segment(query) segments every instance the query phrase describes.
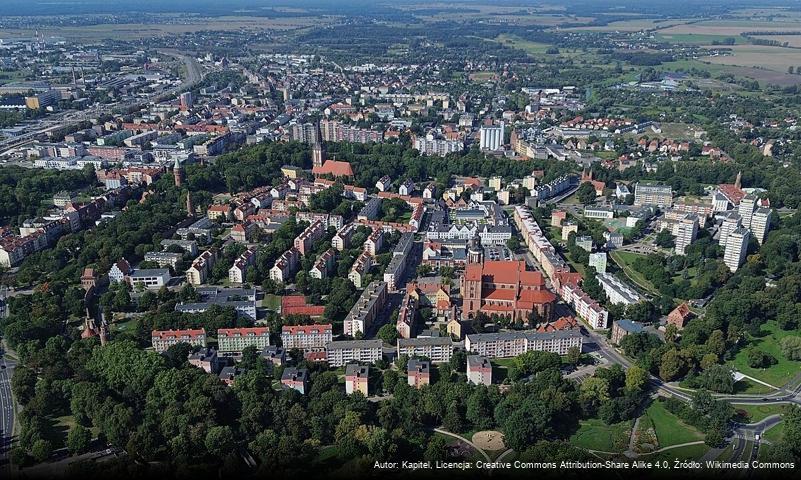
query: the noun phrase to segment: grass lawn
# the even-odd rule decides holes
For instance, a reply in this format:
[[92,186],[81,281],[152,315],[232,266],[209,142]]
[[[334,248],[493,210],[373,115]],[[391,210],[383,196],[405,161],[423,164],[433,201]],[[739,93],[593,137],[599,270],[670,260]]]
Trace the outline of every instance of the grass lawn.
[[641,288],[651,293],[658,294],[658,293],[653,284],[631,266],[638,257],[642,257],[644,256],[636,253],[613,250],[610,254],[611,259],[620,267],[629,279]]
[[[733,406],[738,413],[739,421],[750,423],[756,423],[772,415],[778,414],[782,414],[784,410],[784,405],[779,404],[753,405],[735,404]],[[747,414],[744,416],[739,413],[741,411]]]
[[768,386],[751,381],[747,379],[743,379],[735,383],[734,388],[735,388],[734,393],[738,394],[742,393],[749,394],[760,394],[771,393],[776,390]]
[[129,318],[122,321],[116,322],[111,323],[110,327],[111,331],[119,333],[124,332],[132,332],[136,327],[138,320],[135,318]]
[[763,437],[767,440],[775,443],[781,441],[784,435],[785,428],[784,423],[779,423],[766,431],[765,430]]
[[696,441],[704,439],[704,435],[696,430],[695,428],[685,424],[677,417],[665,409],[662,403],[658,401],[653,401],[644,414],[650,419],[654,426],[655,431],[659,444],[659,448]]
[[734,369],[772,385],[778,387],[785,384],[801,371],[801,362],[787,360],[781,352],[779,342],[784,337],[797,334],[797,332],[780,330],[776,323],[771,321],[762,326],[762,331],[766,334],[759,338],[748,335],[749,344],[773,356],[778,362],[774,365],[765,369],[754,369],[748,365],[746,348],[741,348],[734,360],[729,363]]
[[262,300],[262,306],[271,310],[276,311],[280,310],[281,302],[281,296],[270,294],[265,294]]
[[609,452],[622,452],[627,448],[632,425],[632,421],[626,421],[611,425],[607,425],[602,421],[598,419],[591,419],[589,420],[581,420],[579,429],[570,437],[570,443],[578,447],[594,450]]
[[695,445],[691,445],[673,448],[665,451],[651,454],[644,455],[640,458],[647,461],[667,461],[671,463],[675,460],[697,460],[703,457],[710,448],[704,444],[697,444]]

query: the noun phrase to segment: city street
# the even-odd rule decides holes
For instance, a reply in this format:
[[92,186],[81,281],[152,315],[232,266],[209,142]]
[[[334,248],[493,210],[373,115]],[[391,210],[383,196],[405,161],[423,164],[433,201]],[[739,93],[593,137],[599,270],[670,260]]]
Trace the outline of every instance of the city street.
[[15,419],[14,412],[14,405],[12,395],[10,382],[16,363],[3,354],[0,358],[0,471],[8,471],[10,467],[8,463],[10,449],[13,438],[13,432]]

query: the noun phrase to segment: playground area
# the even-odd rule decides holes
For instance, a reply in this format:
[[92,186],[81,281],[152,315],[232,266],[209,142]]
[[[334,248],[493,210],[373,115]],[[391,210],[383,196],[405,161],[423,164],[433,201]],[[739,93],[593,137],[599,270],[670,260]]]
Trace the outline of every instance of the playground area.
[[505,449],[504,439],[503,441],[504,436],[502,433],[495,431],[480,431],[473,434],[471,441],[479,448],[486,451],[495,451]]

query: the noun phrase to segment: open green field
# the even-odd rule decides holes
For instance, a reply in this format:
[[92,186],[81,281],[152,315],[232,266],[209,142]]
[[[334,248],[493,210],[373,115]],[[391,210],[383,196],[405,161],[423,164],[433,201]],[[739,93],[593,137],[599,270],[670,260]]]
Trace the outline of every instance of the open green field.
[[658,293],[653,284],[631,266],[638,257],[642,257],[642,255],[636,253],[613,250],[610,254],[611,259],[621,268],[627,277],[639,287],[653,294],[657,294]]
[[748,423],[756,423],[772,415],[778,414],[782,414],[784,410],[784,405],[778,404],[754,405],[734,404],[733,406],[737,412],[743,411],[747,414],[741,421]]
[[733,368],[747,375],[751,376],[774,386],[779,387],[788,382],[801,371],[801,362],[786,359],[780,350],[779,341],[786,336],[797,335],[797,332],[790,332],[779,329],[775,322],[770,321],[761,327],[766,336],[756,338],[748,335],[748,344],[753,346],[771,355],[777,360],[776,364],[768,368],[762,369],[751,368],[748,364],[746,347],[739,350],[735,358],[727,363]]
[[653,401],[644,414],[652,421],[659,444],[659,448],[702,440],[704,439],[704,435],[693,427],[685,424],[683,421],[665,409],[662,403],[658,401]]
[[513,35],[501,34],[494,40],[509,47],[520,49],[530,54],[545,54],[546,50],[551,46],[548,44],[528,41]]
[[699,460],[711,448],[701,442],[700,444],[688,445],[674,448],[664,451],[641,456],[641,459],[648,461],[667,461],[669,464],[676,460]]
[[608,452],[621,452],[626,450],[631,432],[633,421],[626,421],[611,425],[607,425],[602,421],[598,419],[591,419],[589,420],[581,420],[579,429],[571,436],[569,442],[576,446],[587,449]]
[[267,17],[222,16],[213,18],[199,17],[192,17],[191,21],[179,23],[147,24],[103,24],[79,26],[45,27],[37,30],[29,29],[6,29],[3,35],[11,37],[31,37],[37,32],[45,36],[59,36],[74,40],[87,41],[96,41],[108,39],[129,40],[190,33],[202,31],[249,30],[288,30],[329,23],[333,21],[333,17],[321,16],[270,18]]
[[270,294],[266,294],[262,300],[262,306],[271,310],[276,311],[280,310],[281,302],[281,296]]
[[735,44],[743,44],[748,43],[746,39],[740,36],[715,35],[709,34],[694,33],[690,34],[658,33],[655,38],[666,42],[696,45],[711,45],[714,41],[722,42],[733,37]]
[[764,438],[769,441],[773,442],[777,442],[783,440],[785,427],[784,423],[779,423],[764,432]]
[[[745,66],[738,66],[724,61],[721,59],[731,59],[735,57],[718,57],[720,63],[713,63],[709,61],[709,57],[703,57],[702,60],[689,59],[663,63],[661,67],[674,70],[679,69],[688,70],[686,69],[695,68],[708,71],[711,75],[716,76],[724,74],[730,74],[736,77],[749,78],[758,81],[761,85],[772,84],[783,86],[792,85],[801,83],[801,76],[786,74],[786,66],[784,70],[772,70],[764,68],[757,68]],[[706,79],[694,79],[693,81],[700,84],[709,82],[714,80]],[[719,87],[721,84],[715,84]]]

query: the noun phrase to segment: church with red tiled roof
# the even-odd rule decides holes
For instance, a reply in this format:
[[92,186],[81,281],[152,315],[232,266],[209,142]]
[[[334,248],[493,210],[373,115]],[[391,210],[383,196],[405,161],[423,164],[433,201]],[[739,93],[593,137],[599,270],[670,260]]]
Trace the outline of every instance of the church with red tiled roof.
[[332,160],[327,160],[320,166],[313,166],[312,173],[316,176],[320,176],[329,174],[336,178],[341,177],[353,177],[354,173],[351,166],[348,162]]
[[480,311],[490,316],[494,314],[515,320],[520,319],[526,321],[533,311],[536,311],[539,319],[549,321],[556,298],[555,294],[546,289],[544,276],[539,272],[526,270],[525,261],[487,261],[480,263],[467,264],[460,286],[463,300],[462,318],[471,318]]

